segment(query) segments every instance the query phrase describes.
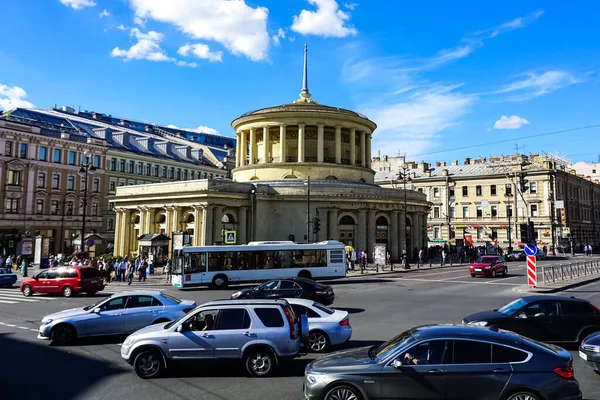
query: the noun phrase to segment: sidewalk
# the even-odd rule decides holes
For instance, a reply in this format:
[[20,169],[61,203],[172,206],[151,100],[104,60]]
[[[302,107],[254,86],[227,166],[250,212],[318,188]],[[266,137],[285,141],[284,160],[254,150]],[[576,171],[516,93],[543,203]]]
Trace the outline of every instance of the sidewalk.
[[408,273],[421,270],[431,270],[447,268],[465,267],[468,268],[469,264],[465,263],[461,264],[448,264],[441,266],[439,262],[430,264],[426,263],[419,266],[415,263],[410,265],[410,269],[404,269],[401,264],[397,264],[393,265],[393,269],[392,271],[388,265],[384,269],[376,268],[375,264],[368,264],[366,269],[362,273],[358,265],[355,265],[355,270],[347,270],[347,278],[366,276],[371,276],[386,275],[400,273]]

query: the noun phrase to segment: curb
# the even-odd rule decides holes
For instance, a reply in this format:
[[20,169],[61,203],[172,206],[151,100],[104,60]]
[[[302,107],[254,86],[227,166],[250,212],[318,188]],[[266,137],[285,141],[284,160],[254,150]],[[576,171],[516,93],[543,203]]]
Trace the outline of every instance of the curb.
[[375,272],[372,270],[365,270],[364,274],[357,273],[359,274],[348,275],[344,278],[340,279],[349,279],[363,277],[374,277],[382,275],[400,274],[409,273],[417,271],[424,271],[442,269],[462,267],[468,266],[468,264],[461,265],[454,265],[436,266],[421,268],[412,267],[409,269],[403,269],[399,268],[392,271],[388,271],[388,270],[380,272]]
[[579,287],[595,282],[600,281],[600,276],[593,278],[576,282],[570,284],[557,287],[553,288],[549,287],[535,288],[529,288],[527,285],[523,285],[523,287],[519,287],[513,288],[513,292],[526,293],[541,293],[548,294],[555,293]]

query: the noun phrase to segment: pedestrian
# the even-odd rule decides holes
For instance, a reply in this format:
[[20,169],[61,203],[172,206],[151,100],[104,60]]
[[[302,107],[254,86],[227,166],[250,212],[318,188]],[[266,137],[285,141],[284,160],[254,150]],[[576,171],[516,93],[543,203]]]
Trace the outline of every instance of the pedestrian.
[[131,262],[127,262],[126,271],[125,273],[127,281],[128,281],[128,285],[130,285],[132,284],[132,280],[135,273],[135,268],[134,263]]
[[368,257],[367,258],[367,253],[365,251],[361,251],[361,263],[363,267],[363,269],[366,269],[367,265]]
[[447,253],[446,253],[445,249],[443,249],[441,255],[442,253],[442,257],[441,264],[443,267],[446,263],[446,257]]
[[387,266],[391,266],[391,256],[389,252],[387,252],[386,255],[386,264]]
[[107,262],[105,270],[105,279],[107,285],[111,280],[111,274],[113,273],[114,269],[114,263],[109,261],[110,262]]
[[118,280],[124,282],[125,280],[125,276],[128,265],[128,259],[126,256],[120,264],[118,272]]
[[418,254],[418,260],[420,265],[422,265],[424,264],[425,252],[423,248],[421,248]]
[[13,260],[11,255],[8,255],[7,259],[6,260],[6,267],[10,270],[14,269],[13,268]]
[[165,267],[166,281],[166,283],[172,283],[172,264],[170,259],[167,259]]
[[23,277],[27,277],[28,276],[28,272],[29,262],[27,258],[28,257],[23,257],[21,265],[21,273]]
[[2,255],[0,255],[0,268],[3,268],[5,265],[5,261]]
[[145,258],[142,258],[139,264],[138,269],[138,281],[146,281],[146,272],[148,265],[147,260],[146,262]]

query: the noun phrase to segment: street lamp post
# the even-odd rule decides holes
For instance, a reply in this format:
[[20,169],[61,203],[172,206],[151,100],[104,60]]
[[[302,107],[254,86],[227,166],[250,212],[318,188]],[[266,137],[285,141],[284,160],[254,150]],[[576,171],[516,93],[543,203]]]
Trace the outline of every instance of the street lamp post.
[[85,241],[86,219],[87,202],[88,186],[88,175],[91,175],[95,173],[96,169],[90,159],[92,158],[86,157],[86,161],[82,163],[78,174],[84,178],[84,184],[83,207],[81,237],[81,250],[85,252]]
[[406,219],[407,201],[407,192],[406,187],[407,183],[411,181],[411,178],[407,174],[408,167],[405,163],[401,165],[402,172],[398,171],[398,180],[402,180],[403,185],[404,197],[403,201],[404,213],[404,238],[402,260],[404,269],[410,269],[410,267],[408,259],[409,255],[408,244]]

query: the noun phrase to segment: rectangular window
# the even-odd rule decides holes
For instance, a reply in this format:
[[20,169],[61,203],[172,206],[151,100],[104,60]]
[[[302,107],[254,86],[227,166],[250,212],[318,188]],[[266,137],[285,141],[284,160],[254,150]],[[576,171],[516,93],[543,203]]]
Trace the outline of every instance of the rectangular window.
[[87,155],[83,155],[82,158],[82,163],[83,165],[87,165],[89,162],[89,157]]
[[477,239],[484,239],[484,230],[481,228],[477,228]]
[[167,178],[167,168],[168,167],[164,166],[162,168],[162,176],[163,178]]
[[497,189],[496,185],[491,185],[490,188],[490,193],[492,196],[496,196],[497,194]]
[[256,314],[259,318],[264,327],[270,328],[281,327],[285,326],[283,317],[280,312],[279,308],[273,307],[268,308],[255,308],[254,310]]
[[6,141],[5,146],[5,156],[11,157],[13,152],[13,142],[11,141]]
[[47,148],[45,147],[40,147],[39,150],[39,160],[42,161],[47,161]]
[[53,162],[56,163],[61,163],[61,150],[59,149],[55,149],[53,153]]
[[121,172],[125,172],[125,160],[123,159],[121,159],[119,163],[120,163],[119,167],[119,171]]
[[92,192],[97,193],[100,191],[100,182],[98,178],[94,178],[93,181]]
[[9,170],[7,174],[7,184],[10,185],[17,186],[21,184],[21,175],[22,171]]
[[146,174],[147,176],[151,176],[151,170],[152,168],[150,163],[147,163],[146,166]]
[[538,205],[536,204],[531,204],[530,208],[531,210],[531,216],[534,217],[538,217]]
[[195,179],[195,171],[191,171],[190,174],[190,179],[193,180]]
[[468,195],[468,186],[463,186],[462,189],[462,195],[463,197],[467,197]]
[[154,165],[154,176],[157,177],[159,176],[159,167],[158,165]]
[[119,183],[119,187],[121,187],[125,186],[125,182],[120,180]]
[[107,224],[107,230],[109,231],[113,231],[114,229],[114,220],[112,219],[108,219]]
[[9,214],[18,214],[19,212],[19,199],[11,198],[5,200],[5,212]]
[[492,205],[491,208],[491,216],[493,217],[497,217],[498,215],[498,206],[496,205]]
[[463,206],[462,211],[462,217],[464,218],[468,218],[469,216],[469,207],[467,206]]
[[497,229],[491,229],[491,239],[493,240],[497,239],[498,235],[497,233]]
[[512,195],[512,185],[510,184],[506,184],[505,187],[505,194],[509,196]]
[[439,189],[438,187],[434,187],[433,190],[433,197],[435,198],[439,198]]
[[51,206],[50,213],[53,215],[58,215],[59,213],[59,201],[57,200],[52,200],[51,202]]
[[251,319],[247,311],[242,308],[237,309],[221,309],[216,330],[241,330],[250,328]]
[[73,215],[73,202],[71,201],[67,201],[65,204],[65,214],[71,216],[69,215]]
[[510,216],[512,217],[513,215],[512,211],[512,207],[511,205],[507,205],[506,208],[506,213],[507,217]]
[[109,183],[109,190],[110,192],[114,192],[116,189],[116,182],[113,180],[112,179]]
[[183,180],[188,180],[188,170],[183,170]]
[[482,187],[481,185],[477,185],[476,188],[476,196],[482,196]]
[[94,155],[93,158],[93,166],[96,168],[100,168],[100,156],[98,155]]
[[456,207],[453,206],[449,207],[450,218],[455,218],[455,208]]
[[529,192],[532,193],[537,193],[537,182],[529,182]]
[[433,210],[433,218],[439,218],[440,216],[440,208],[438,207],[434,207]]
[[98,203],[92,203],[92,211],[91,215],[93,216],[97,216],[98,214]]
[[171,167],[169,173],[169,177],[170,179],[174,179],[174,178],[175,172],[174,174],[175,168],[173,167]]
[[80,190],[83,190],[87,187],[87,183],[86,178],[87,177],[84,176],[80,177]]
[[483,210],[482,206],[477,206],[476,209],[476,216],[479,218],[483,217]]
[[129,161],[128,166],[128,172],[130,173],[134,173],[134,161]]
[[37,183],[37,188],[45,188],[46,178],[46,174],[43,172],[38,172]]
[[23,159],[27,158],[27,152],[28,148],[27,144],[23,143],[20,146],[20,158],[24,158]]
[[38,199],[37,201],[36,199],[36,214],[43,214],[44,208],[44,202],[42,199]]
[[110,167],[111,171],[116,171],[116,164],[117,162],[116,158],[111,158],[110,163]]
[[434,227],[433,230],[433,238],[435,239],[439,239],[440,237],[440,231],[439,227]]
[[143,173],[143,162],[138,162],[137,174],[140,175],[144,174]]
[[181,180],[181,169],[179,168],[177,168],[176,173],[176,178],[177,180]]
[[59,189],[60,185],[60,176],[58,173],[54,173],[52,176],[52,189]]
[[76,153],[73,151],[69,151],[68,154],[68,164],[71,165],[75,165],[76,163]]
[[75,176],[71,175],[68,176],[67,185],[67,190],[74,190],[75,188]]
[[456,187],[452,186],[448,188],[449,190],[449,196],[451,197],[455,197],[455,188]]

